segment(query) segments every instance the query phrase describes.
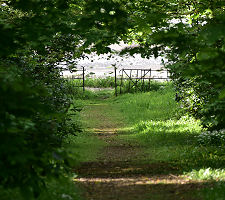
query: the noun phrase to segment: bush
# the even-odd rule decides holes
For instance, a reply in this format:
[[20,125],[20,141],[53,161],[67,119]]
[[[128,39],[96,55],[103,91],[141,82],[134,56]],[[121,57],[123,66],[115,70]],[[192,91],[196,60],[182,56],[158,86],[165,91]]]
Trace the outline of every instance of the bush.
[[[46,181],[50,177],[57,177],[63,174],[64,170],[71,164],[71,160],[61,148],[64,139],[68,134],[72,134],[79,130],[78,125],[73,122],[67,127],[70,117],[67,112],[71,105],[72,99],[64,80],[59,77],[59,72],[54,70],[50,72],[46,69],[49,65],[42,64],[34,62],[35,64],[31,64],[25,60],[10,61],[10,69],[6,68],[3,64],[0,67],[0,82],[2,83],[0,86],[0,139],[1,143],[0,148],[0,184],[6,188],[20,188],[21,191],[25,198],[32,199],[32,196],[37,197],[44,186]],[[5,60],[5,64],[10,60]],[[37,75],[36,70],[39,72]]]
[[199,144],[207,146],[207,145],[224,146],[225,144],[225,129],[217,131],[216,130],[212,131],[206,131],[197,136],[197,140]]

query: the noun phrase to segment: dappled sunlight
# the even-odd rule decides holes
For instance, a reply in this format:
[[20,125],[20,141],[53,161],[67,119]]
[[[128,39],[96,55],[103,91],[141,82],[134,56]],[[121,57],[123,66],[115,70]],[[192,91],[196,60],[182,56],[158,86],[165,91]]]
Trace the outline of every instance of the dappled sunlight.
[[135,124],[134,129],[136,131],[139,133],[150,134],[160,134],[158,133],[171,134],[169,133],[175,134],[180,133],[178,134],[184,133],[186,134],[199,133],[202,129],[199,122],[193,119],[194,118],[184,117],[180,118],[182,119],[176,120],[172,119],[163,121],[156,121],[152,120],[148,121],[142,121],[139,123]]
[[108,135],[111,134],[116,134],[117,129],[113,128],[103,128],[99,129],[95,128],[93,130],[97,135],[101,135],[104,134],[102,135],[106,134]]
[[200,134],[202,129],[199,122],[189,117],[183,117],[179,120],[173,119],[162,121],[156,121],[152,120],[146,121],[142,121],[133,125],[133,127],[125,130],[123,132],[119,137],[123,139],[130,140],[136,140],[140,143],[148,146],[162,149],[167,147],[167,150],[174,150],[169,148],[170,146],[174,148],[174,146],[179,145],[185,146],[186,145],[193,144],[194,140],[196,144],[195,137]]
[[169,184],[173,185],[174,184],[178,185],[199,183],[207,182],[204,180],[193,180],[187,177],[188,176],[183,176],[181,172],[177,171],[178,169],[175,167],[171,166],[167,163],[160,163],[162,162],[148,164],[143,163],[141,159],[138,163],[122,161],[102,162],[89,162],[83,165],[80,169],[78,173],[78,177],[75,178],[74,181],[86,184],[92,183],[93,184],[106,183],[114,184],[118,187],[123,186],[148,185]]
[[179,184],[184,185],[182,184],[198,183],[202,183],[205,181],[192,181],[182,178],[174,176],[170,175],[172,176],[164,177],[138,177],[130,178],[132,177],[114,178],[82,178],[74,179],[75,182],[92,183],[98,184],[99,183],[106,183],[117,184],[117,186],[125,186],[144,185],[148,185],[167,184]]
[[135,124],[132,129],[128,129],[118,136],[122,139],[131,142],[138,141],[139,144],[143,146],[145,152],[147,152],[146,156],[146,160],[157,161],[161,161],[173,163],[178,166],[179,166],[180,170],[188,171],[192,171],[192,169],[198,170],[202,168],[213,168],[215,169],[223,167],[225,163],[224,156],[224,148],[217,148],[217,146],[204,146],[199,143],[198,139],[201,134],[203,130],[199,122],[192,118],[188,117],[183,117],[178,120],[176,119],[171,119],[163,121],[153,121],[155,120],[143,121]]
[[122,128],[123,127],[119,128],[115,128],[101,127],[102,128],[98,128],[90,129],[91,131],[97,134],[123,134],[124,132],[128,132],[132,130],[132,127],[128,127]]

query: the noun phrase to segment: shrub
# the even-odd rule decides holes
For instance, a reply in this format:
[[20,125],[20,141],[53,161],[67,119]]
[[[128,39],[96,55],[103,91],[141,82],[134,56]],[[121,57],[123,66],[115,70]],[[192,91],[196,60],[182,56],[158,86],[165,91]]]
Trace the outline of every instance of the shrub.
[[199,144],[207,146],[208,145],[214,145],[218,146],[225,145],[225,129],[221,129],[223,130],[215,131],[217,130],[211,131],[207,131],[203,132],[199,135],[197,136],[197,140]]

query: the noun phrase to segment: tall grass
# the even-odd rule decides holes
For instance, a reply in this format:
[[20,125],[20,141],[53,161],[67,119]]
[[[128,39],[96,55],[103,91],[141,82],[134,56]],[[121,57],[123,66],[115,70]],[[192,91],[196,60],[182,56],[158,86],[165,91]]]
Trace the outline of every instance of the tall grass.
[[114,77],[108,77],[104,78],[86,78],[85,81],[85,86],[87,87],[102,88],[114,88],[115,86],[115,81]]
[[[115,81],[114,77],[98,78],[91,78],[85,77],[84,83],[85,87],[102,88],[110,88],[110,87],[114,88],[115,86]],[[83,80],[81,79],[68,79],[68,82],[71,82],[69,83],[76,87],[82,87],[83,85]]]
[[159,90],[146,93],[128,94],[122,95],[115,99],[115,103],[120,107],[121,112],[126,116],[127,120],[128,123],[133,124],[143,121],[152,120],[163,120],[170,119],[175,117],[179,107],[175,101],[174,98],[175,96],[174,91],[171,85],[166,85],[168,86],[163,87]]
[[149,81],[142,82],[137,80],[123,80],[122,83],[119,79],[117,83],[118,88],[117,86],[118,93],[122,94],[129,93],[138,93],[143,92],[156,91],[160,89],[161,88],[165,87],[168,83],[169,82],[161,82],[153,80]]

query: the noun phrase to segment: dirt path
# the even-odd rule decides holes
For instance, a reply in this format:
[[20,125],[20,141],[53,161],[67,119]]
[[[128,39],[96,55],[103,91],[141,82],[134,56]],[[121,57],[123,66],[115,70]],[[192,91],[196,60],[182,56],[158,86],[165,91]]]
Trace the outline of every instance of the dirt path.
[[201,187],[201,183],[191,182],[179,177],[176,167],[174,167],[166,163],[150,163],[146,158],[144,147],[142,147],[137,144],[131,144],[125,141],[118,140],[118,136],[124,133],[118,130],[123,126],[121,117],[116,116],[112,116],[114,112],[110,112],[111,107],[106,104],[97,104],[86,107],[84,117],[90,120],[89,127],[94,129],[96,135],[107,143],[107,146],[99,153],[98,160],[94,162],[85,162],[78,170],[79,177],[76,181],[84,191],[83,195],[85,200],[156,200],[161,199],[168,200],[183,199],[187,200],[198,199],[192,195],[192,191],[196,191]]

